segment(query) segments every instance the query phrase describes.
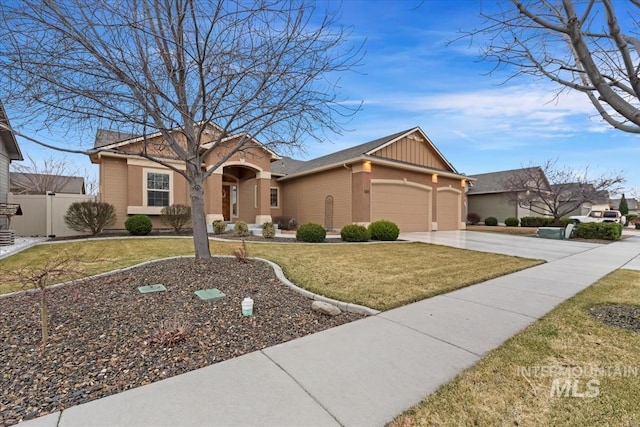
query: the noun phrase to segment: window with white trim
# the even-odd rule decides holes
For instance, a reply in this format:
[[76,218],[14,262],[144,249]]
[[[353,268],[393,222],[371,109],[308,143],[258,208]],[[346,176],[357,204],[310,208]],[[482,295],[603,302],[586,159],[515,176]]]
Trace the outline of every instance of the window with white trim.
[[152,172],[147,172],[146,177],[147,206],[161,207],[170,206],[170,173]]
[[273,208],[278,208],[279,206],[279,188],[275,187],[271,187],[270,190],[270,207]]

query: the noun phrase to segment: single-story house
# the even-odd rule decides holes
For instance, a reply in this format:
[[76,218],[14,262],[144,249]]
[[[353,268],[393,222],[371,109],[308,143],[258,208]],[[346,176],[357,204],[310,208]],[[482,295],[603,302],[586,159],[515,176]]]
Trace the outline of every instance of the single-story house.
[[[466,210],[466,191],[470,178],[456,171],[418,126],[331,154],[307,161],[302,161],[279,156],[255,140],[249,148],[234,154],[205,180],[205,207],[208,225],[217,219],[262,224],[277,216],[291,216],[301,223],[312,222],[321,224],[329,229],[339,229],[345,225],[355,223],[366,224],[379,219],[396,221],[402,231],[455,230],[465,228]],[[132,155],[146,141],[147,148],[162,150],[163,142],[160,133],[142,137],[101,130],[97,134],[92,159],[99,167],[99,200],[115,205],[117,221],[113,228],[122,229],[129,214],[150,214],[155,227],[160,226],[158,216],[163,206],[174,204],[189,204],[189,190],[185,179],[179,174],[149,160]],[[210,153],[202,166],[205,170],[227,153],[236,136],[230,136]],[[206,148],[220,129],[209,123],[205,132],[211,139],[202,141]],[[166,161],[184,170],[183,162],[167,157]]]
[[[629,215],[630,214],[638,215],[640,211],[639,212],[638,200],[634,198],[630,197],[626,198],[628,206],[629,211]],[[614,198],[610,199],[610,206],[612,209],[619,210],[619,206],[621,199],[622,198]]]
[[554,192],[559,193],[562,211],[569,209],[574,206],[579,205],[575,208],[565,213],[565,216],[582,215],[588,215],[592,208],[600,206],[609,206],[611,202],[608,191],[596,191],[593,185],[589,183],[572,182],[561,184],[555,184],[551,186]]
[[47,174],[28,173],[18,172],[10,172],[10,192],[14,194],[45,194],[49,192],[69,194],[86,194],[84,177]]
[[[23,157],[14,134],[11,128],[7,115],[1,102],[0,103],[0,203],[7,203],[8,194],[10,188],[9,169],[11,161],[22,161]],[[6,224],[6,217],[0,217],[0,229],[4,228]]]
[[526,192],[527,188],[523,186],[514,191],[514,185],[520,181],[520,176],[540,176],[538,182],[542,183],[543,188],[550,187],[542,169],[538,166],[473,175],[473,184],[467,193],[468,203],[468,212],[478,214],[482,220],[490,216],[497,218],[501,224],[506,218],[513,217],[519,218],[530,216],[539,216],[539,214],[532,212],[531,207],[521,206],[516,202],[519,192]]

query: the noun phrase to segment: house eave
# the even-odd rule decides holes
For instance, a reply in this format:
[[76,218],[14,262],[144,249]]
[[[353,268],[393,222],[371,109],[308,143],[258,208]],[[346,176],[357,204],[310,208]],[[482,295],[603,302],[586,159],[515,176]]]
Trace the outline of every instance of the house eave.
[[378,157],[364,154],[347,160],[308,170],[303,172],[291,174],[278,179],[278,181],[284,181],[290,179],[297,178],[317,173],[355,163],[365,161],[380,165],[389,166],[401,169],[431,174],[437,174],[438,176],[457,179],[464,179],[468,181],[475,181],[475,179],[468,176],[442,170],[422,166],[396,162]]

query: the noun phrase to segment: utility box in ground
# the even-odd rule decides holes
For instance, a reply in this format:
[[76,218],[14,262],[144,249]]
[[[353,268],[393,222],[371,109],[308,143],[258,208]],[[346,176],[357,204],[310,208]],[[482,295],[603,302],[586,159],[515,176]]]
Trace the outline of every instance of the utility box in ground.
[[536,233],[536,237],[541,238],[563,240],[565,232],[564,228],[554,227],[539,227]]

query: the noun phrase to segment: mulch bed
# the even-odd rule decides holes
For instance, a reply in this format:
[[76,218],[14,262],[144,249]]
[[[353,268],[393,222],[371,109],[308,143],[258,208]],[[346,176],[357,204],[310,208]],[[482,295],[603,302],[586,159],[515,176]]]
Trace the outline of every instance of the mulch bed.
[[[42,347],[39,314],[40,292],[31,292],[0,298],[0,389],[0,423],[9,425],[180,374],[362,318],[349,312],[330,317],[311,310],[311,301],[281,284],[267,264],[256,261],[240,262],[233,258],[216,258],[205,261],[183,258],[157,262],[107,276],[47,290],[50,325],[50,336],[46,345]],[[202,301],[194,294],[195,290],[217,288],[227,296],[220,300]],[[254,316],[242,317],[241,302],[246,296],[254,299]],[[165,285],[167,292],[140,294],[137,287],[161,283]],[[164,337],[178,342],[162,345],[160,331]],[[189,331],[183,341],[180,332],[182,326]]]
[[591,315],[610,326],[618,327],[640,333],[640,306],[632,305],[615,304],[613,305],[603,305],[594,307],[590,309]]

